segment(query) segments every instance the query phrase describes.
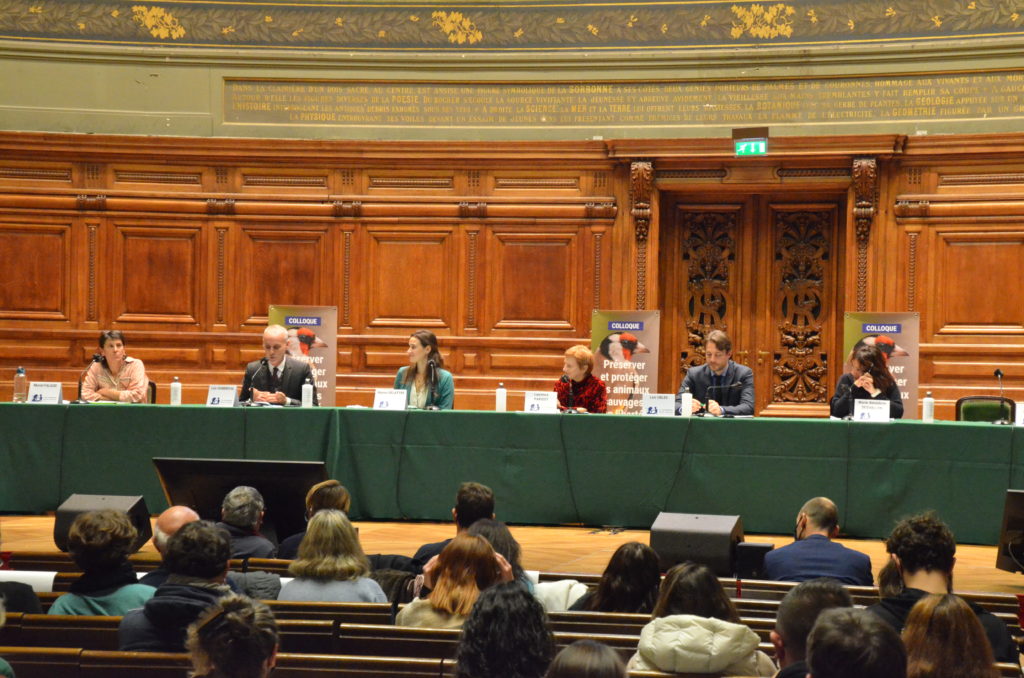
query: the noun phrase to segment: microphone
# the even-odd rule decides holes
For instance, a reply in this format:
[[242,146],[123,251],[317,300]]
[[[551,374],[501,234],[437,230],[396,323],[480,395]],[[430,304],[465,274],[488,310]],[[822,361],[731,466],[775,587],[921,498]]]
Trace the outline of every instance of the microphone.
[[844,420],[852,420],[853,410],[852,386],[848,384],[840,384],[840,388],[842,392],[840,402],[846,401],[847,409],[847,413],[841,418]]
[[262,370],[268,366],[268,360],[265,356],[259,360],[260,364],[250,379],[249,388],[250,388],[249,393],[250,397],[244,402],[253,403],[253,395],[252,391],[256,377],[260,372]]
[[[713,385],[709,386],[705,395],[707,400],[712,400],[711,395],[714,390],[717,390],[726,392],[731,389],[742,385],[742,382],[736,382],[729,385]],[[705,407],[706,410],[706,404]]]
[[1004,401],[1003,372],[999,367],[994,370],[994,376],[999,380],[1000,394],[1000,401],[999,405],[1001,417],[993,423],[1005,425],[1012,423],[1007,418],[1003,416],[1005,400]]
[[432,400],[438,400],[438,390],[436,366],[432,361],[428,360],[427,365],[427,378],[430,385],[430,389]]
[[78,380],[78,398],[73,402],[79,404],[90,402],[82,399],[82,387],[86,375],[94,363],[102,362],[103,358],[103,355],[99,353],[94,353],[86,367],[82,372]]
[[568,384],[568,390],[569,398],[567,407],[569,411],[574,411],[575,404],[575,400],[574,385],[571,379],[567,375],[563,374],[560,381]]

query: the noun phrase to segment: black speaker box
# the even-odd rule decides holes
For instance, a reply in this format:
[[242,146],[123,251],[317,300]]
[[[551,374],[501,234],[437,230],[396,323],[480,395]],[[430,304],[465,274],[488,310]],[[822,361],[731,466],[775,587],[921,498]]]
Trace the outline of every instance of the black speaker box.
[[733,577],[736,544],[743,542],[743,528],[740,516],[672,513],[662,512],[657,517],[650,529],[650,546],[658,555],[663,570],[681,562],[691,561],[707,565],[720,577]]
[[57,509],[53,535],[56,546],[63,552],[68,552],[68,535],[71,525],[79,514],[86,512],[107,509],[125,511],[139,534],[132,546],[132,552],[138,551],[152,536],[152,530],[149,513],[143,496],[90,495],[82,494],[73,494]]
[[739,579],[764,579],[764,562],[766,554],[774,548],[774,543],[743,542],[736,545],[735,569],[734,576]]

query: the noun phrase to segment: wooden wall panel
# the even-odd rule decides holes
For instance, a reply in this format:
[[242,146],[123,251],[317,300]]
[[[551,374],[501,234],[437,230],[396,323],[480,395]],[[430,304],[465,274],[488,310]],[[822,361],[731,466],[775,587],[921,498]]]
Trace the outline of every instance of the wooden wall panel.
[[455,266],[456,258],[454,230],[449,228],[427,230],[371,227],[367,229],[368,255],[362,268],[369,285],[365,304],[368,327],[418,327],[438,329],[451,328],[454,324],[454,305],[451,294],[459,274]]
[[148,322],[197,324],[202,316],[200,301],[201,297],[202,263],[201,228],[195,225],[175,228],[119,223],[114,225],[114,239],[113,252],[109,258],[113,275],[113,317],[116,323]]
[[53,320],[66,321],[70,319],[69,298],[69,281],[71,277],[71,229],[69,223],[61,224],[32,223],[26,222],[0,222],[0,261],[4,262],[0,290],[0,318],[30,320]]
[[499,330],[576,330],[580,320],[578,310],[580,304],[577,271],[579,251],[578,236],[574,233],[539,233],[496,230],[491,237],[491,274],[487,283],[492,291],[491,295],[493,316],[492,327]]

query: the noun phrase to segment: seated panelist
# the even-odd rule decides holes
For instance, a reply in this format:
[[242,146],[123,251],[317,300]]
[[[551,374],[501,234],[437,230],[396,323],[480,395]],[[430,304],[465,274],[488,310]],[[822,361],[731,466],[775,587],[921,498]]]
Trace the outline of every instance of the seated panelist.
[[855,348],[849,361],[850,372],[843,374],[838,383],[830,404],[831,416],[844,417],[852,413],[855,399],[888,400],[890,404],[890,417],[894,419],[902,418],[904,409],[900,391],[888,368],[884,353],[874,345],[864,344]]
[[565,411],[572,410],[582,412],[607,413],[607,389],[605,383],[593,375],[593,354],[585,345],[577,345],[565,350],[563,366],[563,376],[555,385],[560,410]]
[[126,355],[124,335],[119,330],[107,330],[100,334],[99,341],[102,357],[100,361],[92,364],[86,372],[82,385],[82,399],[94,402],[100,401],[121,402],[146,402],[148,393],[148,381],[142,361]]
[[270,325],[264,331],[263,336],[264,358],[251,362],[247,366],[242,385],[241,400],[287,406],[297,406],[301,405],[302,387],[307,381],[313,385],[313,405],[318,404],[315,381],[310,365],[306,362],[287,355],[287,346],[288,334],[286,329],[279,325]]
[[437,339],[432,332],[425,330],[417,330],[409,336],[407,353],[410,365],[400,368],[396,375],[393,388],[406,390],[408,407],[420,409],[452,409],[454,398],[453,374],[443,368],[444,361],[439,351]]
[[724,331],[713,330],[705,337],[705,364],[689,368],[676,396],[676,413],[681,414],[682,395],[686,389],[692,394],[692,414],[703,411],[715,416],[729,415],[749,416],[754,414],[755,403],[753,373],[750,368],[732,361],[732,341]]

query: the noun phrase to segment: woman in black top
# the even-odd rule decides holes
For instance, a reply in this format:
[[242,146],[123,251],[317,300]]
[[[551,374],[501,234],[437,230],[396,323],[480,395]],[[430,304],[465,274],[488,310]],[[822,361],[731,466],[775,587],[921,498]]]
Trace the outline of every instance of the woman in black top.
[[894,419],[902,419],[904,409],[899,388],[888,369],[884,355],[876,346],[864,344],[854,349],[850,364],[852,369],[849,373],[843,374],[838,383],[835,394],[831,400],[831,416],[844,417],[852,413],[854,401],[858,399],[888,400],[890,404],[890,417]]

